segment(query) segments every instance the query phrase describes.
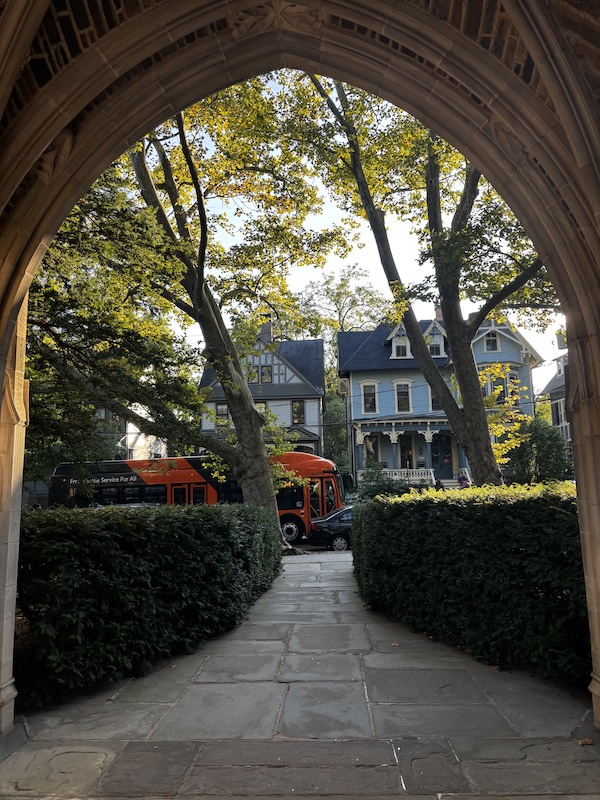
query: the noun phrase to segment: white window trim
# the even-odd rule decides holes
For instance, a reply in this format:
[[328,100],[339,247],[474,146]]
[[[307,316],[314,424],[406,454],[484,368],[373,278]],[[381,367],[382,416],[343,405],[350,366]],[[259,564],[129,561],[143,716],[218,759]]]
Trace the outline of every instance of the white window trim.
[[[411,359],[413,358],[411,348],[410,342],[405,333],[403,336],[395,335],[392,340],[392,351],[390,357],[391,359],[400,360]],[[401,356],[396,354],[396,348],[400,343],[399,339],[406,340],[401,342],[406,345],[406,356]]]
[[[361,411],[362,415],[379,415],[379,381],[370,379],[368,380],[360,381],[359,384],[360,389]],[[375,386],[375,412],[368,411],[370,412],[365,411],[364,400],[364,386]]]
[[445,348],[445,339],[444,334],[440,328],[436,325],[433,325],[427,333],[425,337],[429,349],[434,342],[430,340],[435,332],[439,335],[440,354],[436,355],[430,354],[435,358],[447,357],[447,354]]
[[[501,338],[498,331],[495,329],[486,331],[483,338],[484,346],[484,353],[497,353],[502,352],[501,343]],[[493,333],[495,336],[495,340],[497,345],[497,349],[493,350],[488,350],[487,346],[488,336]]]
[[[413,408],[412,395],[413,381],[408,379],[399,379],[393,382],[394,401],[395,413],[413,413]],[[408,411],[399,411],[398,406],[397,387],[400,385],[407,385],[408,387],[409,408]]]

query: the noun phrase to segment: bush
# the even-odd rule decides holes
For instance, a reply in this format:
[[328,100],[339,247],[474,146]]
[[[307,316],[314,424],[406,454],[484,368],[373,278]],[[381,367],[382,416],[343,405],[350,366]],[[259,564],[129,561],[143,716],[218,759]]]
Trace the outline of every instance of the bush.
[[440,492],[434,490],[391,498],[377,498],[354,508],[353,519],[353,544],[354,566],[361,596],[366,603],[398,617],[408,625],[434,638],[469,649],[477,658],[503,667],[532,666],[540,675],[577,682],[588,679],[591,668],[589,634],[575,494],[572,484],[563,483],[550,486],[491,487]]
[[16,651],[15,676],[21,706],[33,707],[63,700],[72,690],[88,688],[101,681],[143,674],[159,659],[177,653],[193,651],[199,643],[238,624],[253,601],[269,587],[281,568],[280,545],[276,525],[264,511],[243,505],[217,506],[83,509],[23,510],[17,606],[29,621],[29,645],[25,651]]

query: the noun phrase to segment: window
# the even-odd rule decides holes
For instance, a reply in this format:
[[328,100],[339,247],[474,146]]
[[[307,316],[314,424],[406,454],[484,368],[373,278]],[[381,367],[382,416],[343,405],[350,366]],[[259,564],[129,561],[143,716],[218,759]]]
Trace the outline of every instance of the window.
[[297,425],[301,425],[305,423],[305,404],[303,400],[299,400],[295,401],[292,401],[292,424]]
[[562,359],[557,361],[557,375],[561,377],[564,373],[564,363]]
[[411,409],[411,385],[405,382],[395,383],[396,403],[396,412],[400,413],[405,412],[409,412]]
[[394,338],[393,345],[393,349],[392,358],[410,358],[411,356],[410,343],[405,333],[400,333]]
[[258,384],[258,366],[250,366],[248,370],[248,384]]
[[485,352],[499,352],[500,350],[498,335],[496,331],[489,331],[485,336]]
[[228,419],[229,413],[227,403],[216,403],[216,419],[221,420]]
[[438,357],[444,355],[443,338],[441,332],[436,328],[434,328],[431,333],[428,337],[428,343],[430,354],[435,357]]
[[362,385],[363,414],[373,414],[377,413],[377,385],[374,383],[367,383]]
[[267,366],[262,366],[260,371],[261,375],[261,383],[266,384],[272,384],[272,365],[265,365]]
[[437,411],[441,411],[442,407],[440,402],[437,397],[434,393],[430,387],[430,408],[432,412]]

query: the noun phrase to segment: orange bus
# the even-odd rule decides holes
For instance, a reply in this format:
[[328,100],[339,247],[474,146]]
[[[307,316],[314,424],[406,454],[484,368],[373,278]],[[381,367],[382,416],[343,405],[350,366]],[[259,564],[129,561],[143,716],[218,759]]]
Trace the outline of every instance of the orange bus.
[[[71,463],[61,463],[55,468],[50,481],[49,504],[76,507],[95,505],[158,505],[213,504],[221,502],[243,502],[243,495],[236,481],[229,476],[222,482],[213,477],[202,456],[191,456],[145,460],[133,460],[90,462],[78,467]],[[279,489],[277,496],[282,532],[289,543],[299,543],[307,531],[312,517],[321,516],[344,505],[344,489],[340,474],[334,462],[308,453],[289,452],[272,458],[306,481],[304,485],[289,485]]]

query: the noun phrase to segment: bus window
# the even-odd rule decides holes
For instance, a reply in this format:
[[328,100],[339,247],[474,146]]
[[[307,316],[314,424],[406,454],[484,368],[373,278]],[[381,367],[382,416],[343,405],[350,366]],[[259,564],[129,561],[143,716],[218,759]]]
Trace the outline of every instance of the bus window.
[[144,488],[144,503],[166,505],[167,499],[166,485],[149,485]]
[[277,494],[277,503],[279,510],[286,510],[303,508],[304,504],[303,499],[303,487],[293,486],[280,488]]
[[172,491],[172,503],[176,505],[187,505],[187,498],[188,494],[187,490],[187,486],[173,486]]
[[236,481],[230,479],[218,484],[217,493],[217,502],[230,503],[243,503],[243,496],[240,488]]
[[192,486],[192,501],[194,505],[201,504],[205,504],[205,490],[204,486]]
[[119,491],[117,487],[103,487],[96,490],[94,496],[95,501],[101,505],[112,505],[119,502]]
[[335,491],[333,483],[331,479],[326,479],[325,500],[325,512],[326,514],[332,511],[336,508],[336,498]]
[[123,502],[127,504],[132,503],[140,503],[144,500],[142,491],[143,487],[139,486],[128,486],[123,489]]

